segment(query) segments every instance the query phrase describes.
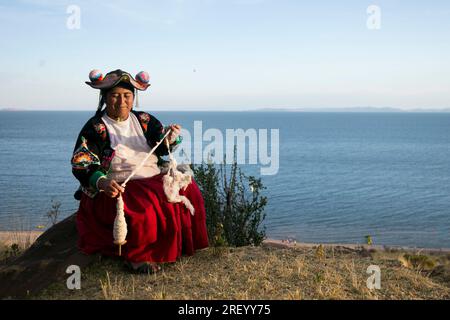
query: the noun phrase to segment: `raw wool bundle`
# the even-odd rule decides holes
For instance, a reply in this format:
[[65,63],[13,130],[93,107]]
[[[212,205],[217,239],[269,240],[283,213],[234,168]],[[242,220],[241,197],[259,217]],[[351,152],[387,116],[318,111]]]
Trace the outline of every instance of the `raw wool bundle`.
[[[194,177],[194,174],[189,164],[178,164],[176,167],[178,171],[182,172],[183,174],[188,175],[192,177]],[[165,174],[168,172],[170,164],[167,160],[166,162],[162,163],[160,167],[161,169],[161,173]]]
[[169,164],[167,173],[163,176],[163,188],[169,202],[173,203],[177,203],[182,202],[188,209],[193,216],[195,212],[195,210],[188,198],[184,196],[179,194],[180,190],[185,190],[192,181],[192,175],[186,169],[185,174],[177,169],[177,163],[173,156],[171,152],[169,151]]

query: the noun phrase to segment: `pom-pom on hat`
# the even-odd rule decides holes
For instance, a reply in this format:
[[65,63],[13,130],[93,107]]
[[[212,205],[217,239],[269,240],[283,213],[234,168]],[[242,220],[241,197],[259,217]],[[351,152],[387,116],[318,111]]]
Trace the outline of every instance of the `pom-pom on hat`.
[[150,78],[148,73],[144,71],[140,71],[137,75],[136,73],[136,80],[141,83],[144,84],[148,84]]
[[109,89],[114,87],[121,82],[126,82],[132,85],[136,90],[144,91],[150,86],[149,81],[149,76],[147,72],[143,71],[139,72],[136,76],[136,79],[132,77],[130,73],[118,69],[114,71],[108,72],[104,78],[100,70],[93,69],[89,74],[89,78],[91,81],[84,82],[93,88],[98,89]]
[[91,82],[95,82],[102,81],[104,79],[103,75],[100,70],[94,69],[89,74],[89,80],[90,78]]

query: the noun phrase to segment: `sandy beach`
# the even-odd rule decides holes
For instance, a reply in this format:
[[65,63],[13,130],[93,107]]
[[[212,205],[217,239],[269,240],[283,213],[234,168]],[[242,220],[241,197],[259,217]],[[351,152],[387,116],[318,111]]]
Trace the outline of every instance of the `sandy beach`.
[[[304,248],[311,249],[321,245],[326,248],[343,248],[356,249],[363,248],[367,250],[376,250],[380,251],[393,250],[411,251],[416,252],[418,251],[426,253],[450,253],[450,248],[422,248],[398,246],[375,245],[343,243],[309,243],[297,242],[289,240],[282,240],[269,238],[263,241],[263,244],[268,246],[282,248]],[[32,244],[44,231],[0,231],[0,244],[6,246],[10,246],[15,243],[22,247],[26,247]]]

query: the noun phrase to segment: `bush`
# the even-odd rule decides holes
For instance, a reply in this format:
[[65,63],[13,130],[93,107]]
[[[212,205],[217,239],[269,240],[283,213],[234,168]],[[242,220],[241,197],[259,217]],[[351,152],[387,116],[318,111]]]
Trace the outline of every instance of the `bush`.
[[267,203],[267,198],[261,195],[261,190],[265,189],[260,179],[250,176],[245,175],[237,165],[235,148],[233,161],[228,174],[226,158],[222,164],[218,166],[209,161],[193,168],[196,181],[203,195],[204,199],[206,214],[206,221],[210,242],[214,247],[228,245],[233,246],[260,245],[265,237],[265,227],[260,227],[266,215],[264,209]]
[[46,214],[46,216],[51,224],[54,225],[56,224],[60,213],[61,202],[57,201],[56,202],[53,198],[51,201],[51,204],[52,202],[51,208]]

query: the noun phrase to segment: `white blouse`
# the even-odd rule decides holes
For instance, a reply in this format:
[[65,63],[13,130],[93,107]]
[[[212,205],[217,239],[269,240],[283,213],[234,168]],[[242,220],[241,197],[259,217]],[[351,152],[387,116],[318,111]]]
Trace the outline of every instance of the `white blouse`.
[[[113,179],[120,183],[126,180],[131,173],[143,160],[147,156],[151,149],[147,143],[141,126],[136,116],[131,112],[126,121],[116,121],[105,114],[102,118],[105,124],[109,134],[111,142],[111,148],[115,150],[115,155],[111,163],[111,169],[108,174],[107,178]],[[130,180],[151,177],[160,173],[160,169],[157,165],[158,158],[153,153],[146,162],[136,173]]]

